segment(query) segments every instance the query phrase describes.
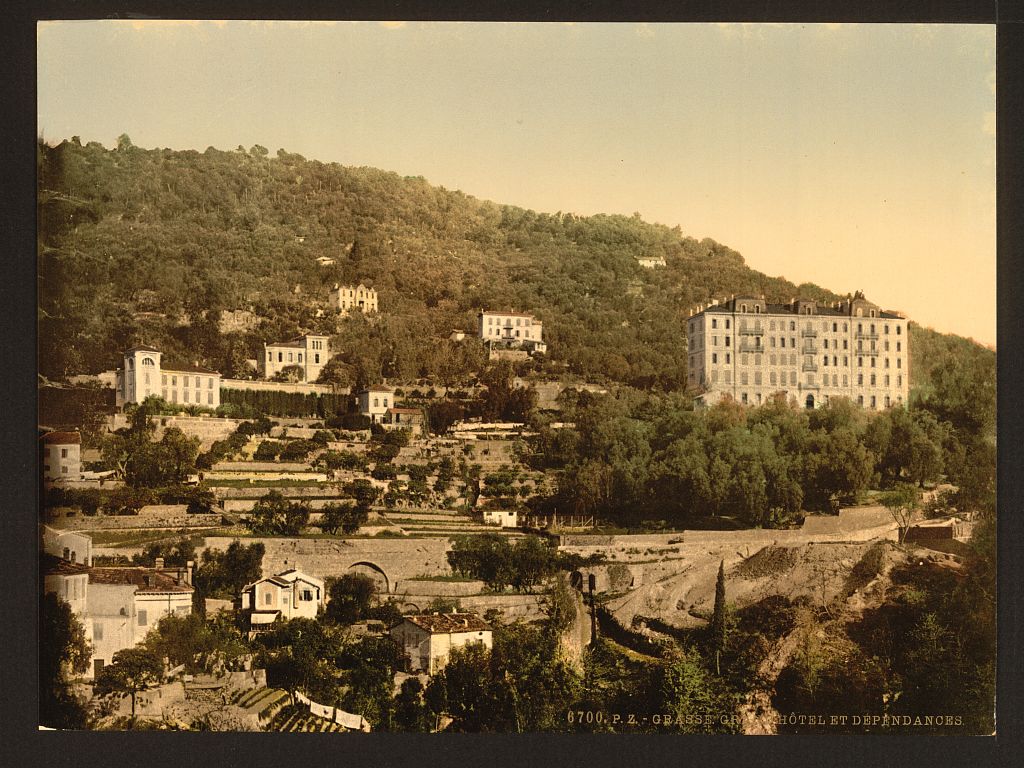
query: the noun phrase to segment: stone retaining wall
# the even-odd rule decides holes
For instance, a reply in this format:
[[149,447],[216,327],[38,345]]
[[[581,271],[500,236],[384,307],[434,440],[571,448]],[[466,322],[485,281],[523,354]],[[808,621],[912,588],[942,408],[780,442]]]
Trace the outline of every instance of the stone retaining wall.
[[58,515],[48,518],[48,522],[56,528],[87,531],[109,529],[170,529],[187,528],[216,527],[222,524],[221,514],[157,514],[114,516],[100,515],[89,517],[79,513],[72,516]]

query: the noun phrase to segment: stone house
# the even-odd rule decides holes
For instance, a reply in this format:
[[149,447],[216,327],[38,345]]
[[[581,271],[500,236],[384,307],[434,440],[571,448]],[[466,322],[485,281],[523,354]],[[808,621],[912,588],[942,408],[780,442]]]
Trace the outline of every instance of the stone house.
[[82,479],[81,454],[81,435],[76,431],[53,431],[41,436],[43,478],[46,483],[68,481],[76,481]]
[[363,415],[369,417],[372,423],[384,423],[387,412],[394,406],[394,389],[385,387],[368,387],[358,392],[359,412]]
[[292,568],[275,575],[263,578],[245,586],[239,598],[239,609],[249,614],[250,630],[255,631],[266,628],[280,619],[286,620],[294,618],[315,618],[326,601],[325,585],[323,580]]
[[263,379],[272,379],[289,366],[297,366],[301,371],[299,381],[314,382],[318,379],[323,368],[332,356],[330,349],[329,337],[317,335],[308,334],[285,342],[265,344],[263,354],[258,364],[258,370]]
[[410,671],[436,674],[446,665],[452,649],[479,643],[490,649],[493,645],[492,628],[475,613],[432,613],[405,616],[401,621],[390,629],[389,634],[409,658]]

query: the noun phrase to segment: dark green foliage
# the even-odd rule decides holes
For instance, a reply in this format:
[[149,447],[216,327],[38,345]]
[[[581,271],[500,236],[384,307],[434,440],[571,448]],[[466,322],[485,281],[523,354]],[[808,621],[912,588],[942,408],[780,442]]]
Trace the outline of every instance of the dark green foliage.
[[259,542],[244,546],[239,540],[235,540],[224,550],[205,549],[194,575],[194,586],[199,600],[206,597],[232,600],[237,597],[245,586],[259,579],[262,572],[262,559],[265,553],[265,546]]
[[395,699],[391,725],[393,730],[397,731],[418,732],[428,732],[433,728],[434,719],[423,699],[424,686],[417,677],[412,677],[403,681],[401,688]]
[[39,671],[40,675],[40,724],[53,728],[64,729],[79,729],[87,726],[87,714],[83,705],[74,694],[69,684],[71,679],[87,671],[91,654],[91,649],[85,637],[85,630],[69,604],[49,592],[40,599]]
[[325,534],[332,535],[336,534],[339,530],[343,533],[348,534],[356,533],[361,525],[365,523],[368,517],[368,509],[350,504],[331,504],[320,509],[321,517],[318,525]]
[[122,649],[114,654],[110,664],[103,667],[96,679],[94,689],[97,696],[104,696],[114,694],[127,694],[131,696],[132,708],[131,715],[134,722],[137,694],[158,685],[162,679],[164,670],[162,660],[155,652],[144,647]]
[[311,508],[300,502],[288,502],[280,491],[272,490],[257,502],[248,515],[245,522],[250,531],[258,535],[281,536],[295,536],[308,524]]
[[724,559],[720,564],[716,584],[714,608],[710,627],[712,647],[716,655],[716,667],[718,664],[718,657],[725,648],[727,636],[726,617],[727,612],[724,565]]
[[195,612],[185,616],[169,615],[162,617],[155,628],[146,637],[144,646],[160,658],[167,658],[172,667],[183,664],[189,674],[209,671],[214,663],[222,661],[230,670],[236,660],[249,652],[249,648],[234,623],[220,616],[212,619],[207,619]]
[[296,618],[281,623],[268,632],[260,634],[255,641],[258,649],[257,666],[267,669],[268,686],[283,688],[291,692],[302,691],[317,702],[329,706],[340,705],[338,660],[344,649],[344,638],[335,628],[312,619]]
[[509,585],[520,591],[529,591],[555,573],[558,561],[555,550],[539,537],[530,536],[520,539],[514,546],[510,545],[507,538],[495,533],[454,536],[452,547],[447,556],[449,564],[454,571],[484,581],[490,589],[502,590]]
[[443,671],[432,678],[424,698],[433,713],[446,713],[454,719],[450,730],[468,732],[529,732],[570,730],[566,714],[579,695],[582,681],[570,666],[559,656],[556,637],[543,629],[518,623],[495,629],[493,650],[489,651],[481,645],[472,644],[453,651]]
[[327,590],[329,598],[324,617],[339,624],[349,625],[366,618],[377,592],[375,580],[364,574],[351,573],[328,581]]

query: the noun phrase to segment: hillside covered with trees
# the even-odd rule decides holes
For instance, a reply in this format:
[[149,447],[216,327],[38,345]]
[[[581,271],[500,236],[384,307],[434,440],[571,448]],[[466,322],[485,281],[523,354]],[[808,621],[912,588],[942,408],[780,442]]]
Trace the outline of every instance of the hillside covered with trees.
[[[740,254],[709,239],[698,241],[670,228],[634,217],[543,213],[489,202],[429,184],[422,178],[319,162],[280,150],[274,156],[263,147],[199,151],[137,148],[123,135],[114,150],[73,138],[54,147],[39,143],[39,287],[40,373],[52,379],[114,368],[123,349],[142,341],[162,348],[166,361],[209,365],[229,376],[245,375],[245,359],[255,357],[265,342],[286,339],[305,331],[332,334],[340,355],[327,374],[339,384],[424,378],[453,383],[473,377],[484,365],[479,344],[446,341],[453,327],[473,331],[480,308],[510,308],[535,313],[544,323],[550,359],[538,365],[542,370],[667,391],[683,389],[686,376],[684,318],[691,307],[712,297],[750,291],[779,302],[801,295],[830,301],[841,297],[812,284],[797,285],[749,269]],[[972,343],[912,326],[915,386],[930,387],[930,370],[946,357],[967,355],[994,370],[994,354]],[[382,315],[372,320],[359,315],[343,321],[324,308],[332,284],[362,281],[378,289]],[[221,310],[249,310],[260,320],[253,329],[219,333]],[[664,256],[667,266],[651,270],[638,266],[637,256]],[[317,257],[336,260],[323,267]]]

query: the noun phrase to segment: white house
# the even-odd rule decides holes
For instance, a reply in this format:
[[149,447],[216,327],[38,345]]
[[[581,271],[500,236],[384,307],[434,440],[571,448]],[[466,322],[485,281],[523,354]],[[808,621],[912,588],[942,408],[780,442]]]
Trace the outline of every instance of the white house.
[[260,375],[266,379],[271,379],[290,366],[296,366],[300,369],[299,380],[306,382],[316,382],[324,366],[332,356],[330,349],[329,337],[325,336],[308,334],[288,341],[264,345],[264,351],[259,366]]
[[447,663],[451,650],[478,642],[488,648],[492,647],[492,628],[475,613],[433,613],[404,616],[402,621],[390,629],[390,635],[410,659],[410,671],[421,671],[431,675],[439,672]]
[[386,412],[383,419],[383,423],[386,429],[408,429],[414,436],[422,433],[424,418],[422,409],[417,408],[391,407]]
[[518,312],[505,312],[481,311],[478,316],[478,334],[480,338],[491,345],[498,344],[509,347],[520,348],[528,352],[546,352],[546,344],[543,340],[543,324],[532,315]]
[[129,403],[141,404],[148,396],[156,395],[173,404],[192,405],[213,409],[220,406],[220,373],[197,365],[163,368],[161,364],[162,353],[152,347],[141,345],[124,352],[124,367],[116,371],[115,389],[116,393],[115,401],[120,408]]
[[299,617],[308,618],[315,618],[326,601],[324,581],[293,568],[272,576],[263,578],[246,586],[240,596],[240,609],[249,613],[251,630],[264,628],[280,619],[286,620]]
[[47,526],[43,526],[43,552],[72,563],[81,564],[88,566],[92,566],[92,539],[87,535],[71,531],[57,529]]
[[482,511],[483,519],[483,523],[491,525],[496,525],[505,528],[517,528],[519,525],[517,510],[488,508]]
[[156,567],[95,567],[90,569],[87,601],[87,615],[91,623],[92,636],[88,638],[93,647],[93,674],[98,673],[117,651],[132,647],[141,642],[164,615],[187,615],[191,613],[193,594],[191,560],[186,568],[164,568],[162,559],[158,558]]
[[645,268],[652,268],[662,266],[666,266],[666,261],[664,256],[645,256],[636,258],[639,265]]
[[354,309],[364,313],[378,312],[378,295],[376,290],[361,283],[357,285],[343,285],[335,284],[330,293],[329,305],[345,314]]
[[41,436],[43,480],[47,482],[55,482],[75,480],[80,480],[82,476],[80,448],[81,437],[78,432],[54,431]]
[[388,410],[392,408],[394,403],[394,389],[385,387],[366,387],[358,393],[359,403],[359,411],[362,415],[370,417],[372,423],[383,423]]

